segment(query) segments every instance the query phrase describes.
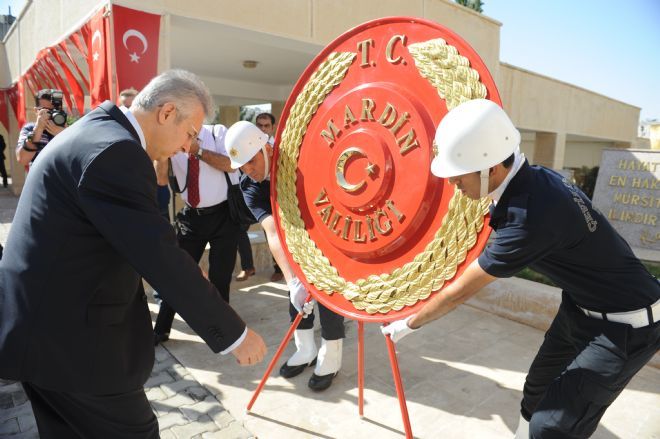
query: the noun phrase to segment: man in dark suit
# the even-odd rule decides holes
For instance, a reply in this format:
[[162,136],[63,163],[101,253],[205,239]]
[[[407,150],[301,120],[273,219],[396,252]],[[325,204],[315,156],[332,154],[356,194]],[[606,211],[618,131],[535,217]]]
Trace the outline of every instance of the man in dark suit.
[[5,165],[5,161],[6,157],[5,154],[6,144],[3,136],[0,134],[0,175],[2,178],[2,183],[4,188],[8,188],[8,176]]
[[153,366],[154,352],[151,322],[141,278],[146,279],[207,343],[214,352],[232,353],[242,365],[262,361],[266,348],[260,336],[251,331],[206,279],[190,256],[178,247],[173,229],[159,212],[156,196],[156,177],[152,160],[165,159],[180,151],[187,151],[211,106],[208,90],[196,76],[176,69],[154,78],[136,98],[132,108],[123,111],[108,101],[56,137],[36,159],[25,183],[0,266],[0,377],[21,381],[32,403],[41,438],[156,438],[159,427],[142,388]]

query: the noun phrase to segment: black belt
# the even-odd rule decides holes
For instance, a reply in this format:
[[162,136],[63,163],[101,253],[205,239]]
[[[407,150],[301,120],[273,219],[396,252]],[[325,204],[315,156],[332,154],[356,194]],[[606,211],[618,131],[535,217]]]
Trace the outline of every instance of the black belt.
[[227,201],[225,201],[213,206],[201,208],[195,208],[187,204],[186,204],[184,209],[188,212],[201,216],[213,214],[218,212],[227,205]]

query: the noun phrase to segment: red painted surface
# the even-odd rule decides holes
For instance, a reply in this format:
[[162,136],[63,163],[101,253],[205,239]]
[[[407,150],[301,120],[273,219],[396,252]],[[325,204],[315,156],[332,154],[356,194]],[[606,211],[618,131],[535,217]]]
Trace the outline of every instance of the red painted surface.
[[[292,106],[310,77],[331,52],[354,52],[356,56],[343,81],[325,99],[309,123],[300,148],[297,177],[297,195],[302,217],[310,237],[345,279],[352,281],[383,273],[389,273],[409,262],[427,246],[442,223],[454,190],[448,182],[431,174],[432,144],[436,126],[447,112],[446,104],[435,89],[419,72],[407,48],[411,44],[441,38],[469,60],[488,90],[487,98],[502,105],[495,84],[484,63],[472,48],[455,33],[434,22],[410,17],[391,17],[365,23],[343,34],[327,46],[311,63],[298,81],[284,108],[276,140],[278,146]],[[418,310],[424,302],[385,314],[372,315],[357,309],[339,294],[326,295],[311,287],[310,291],[315,298],[333,310],[349,318],[370,322],[386,322],[402,318]],[[276,190],[278,148],[276,147],[272,173],[271,198],[279,235],[298,277],[310,288],[309,283],[289,253],[278,213]],[[350,148],[358,148],[362,153],[352,155],[345,163],[344,174],[347,184],[364,184],[354,192],[345,191],[337,182],[337,162]],[[479,255],[485,245],[490,229],[485,225],[476,244],[468,253],[466,261],[459,266],[458,274]],[[391,222],[391,232],[382,234],[374,230],[377,239],[370,239],[366,217],[374,218],[380,208],[387,216],[380,215],[381,229]],[[409,132],[417,145],[402,153],[401,146]],[[360,238],[365,237],[365,242],[355,242],[355,220],[361,221]],[[358,44],[370,39],[366,63]],[[373,109],[363,116],[364,99],[374,100]],[[329,120],[339,129],[328,138],[322,135],[323,130],[330,133]],[[352,219],[346,240],[341,235],[348,216]],[[393,209],[388,208],[387,200],[404,216],[400,221]],[[323,209],[333,206],[326,225]],[[335,227],[331,227],[335,212],[342,216]],[[393,41],[389,61],[386,46]],[[404,120],[398,130],[393,129],[399,120]],[[357,121],[351,123],[347,108]],[[373,174],[366,169],[372,164]],[[396,110],[386,110],[388,104]],[[401,119],[405,112],[410,117]]]

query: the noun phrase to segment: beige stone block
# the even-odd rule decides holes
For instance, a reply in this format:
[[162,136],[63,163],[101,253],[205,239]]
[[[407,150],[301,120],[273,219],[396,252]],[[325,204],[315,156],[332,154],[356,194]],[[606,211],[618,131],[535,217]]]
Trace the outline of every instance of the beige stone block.
[[367,21],[383,17],[394,16],[410,16],[423,17],[423,0],[380,0],[376,8],[373,2],[359,2],[348,0],[335,0],[333,1],[315,1],[312,13],[313,17],[313,40],[321,44],[326,45],[336,38],[350,29]]

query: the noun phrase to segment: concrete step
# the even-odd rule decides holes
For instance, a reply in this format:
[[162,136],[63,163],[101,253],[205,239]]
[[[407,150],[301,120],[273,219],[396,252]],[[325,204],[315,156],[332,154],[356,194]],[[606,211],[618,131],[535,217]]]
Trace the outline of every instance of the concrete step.
[[[532,327],[543,331],[547,330],[557,311],[561,300],[561,289],[519,278],[513,278],[500,279],[490,284],[468,301],[467,305]],[[252,244],[253,258],[257,273],[264,277],[269,276],[273,269],[273,260],[262,230],[259,225],[253,225],[248,232]],[[650,361],[649,365],[656,368],[660,368],[660,352]],[[208,247],[201,263],[203,269],[208,271]],[[237,257],[234,273],[241,272],[240,261]],[[246,284],[240,284],[241,289]]]

